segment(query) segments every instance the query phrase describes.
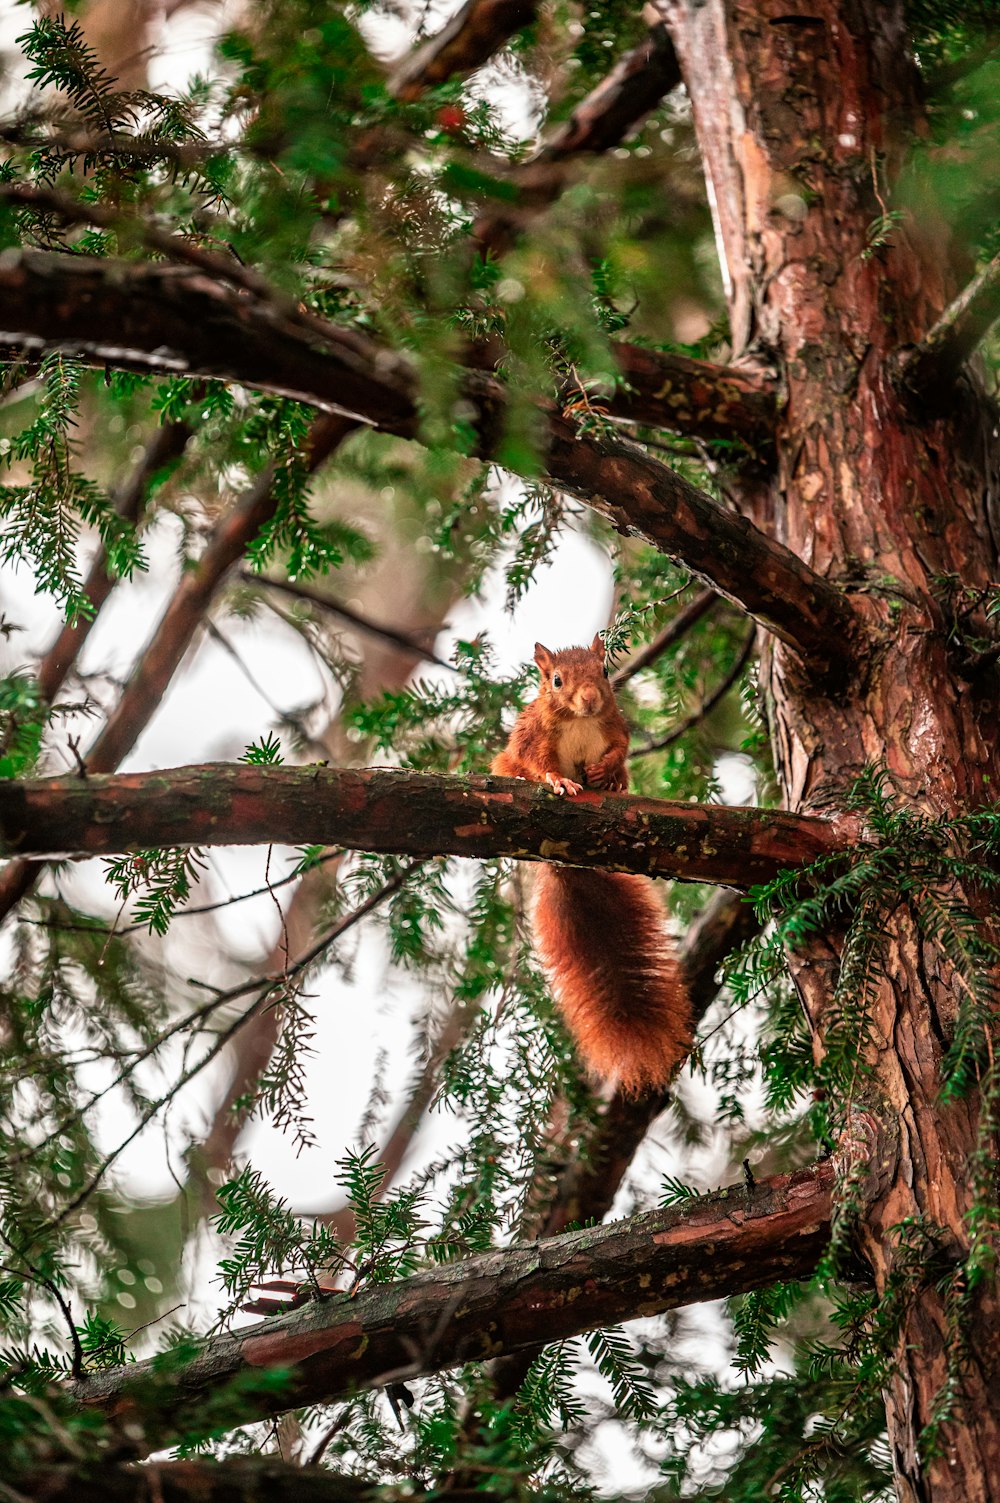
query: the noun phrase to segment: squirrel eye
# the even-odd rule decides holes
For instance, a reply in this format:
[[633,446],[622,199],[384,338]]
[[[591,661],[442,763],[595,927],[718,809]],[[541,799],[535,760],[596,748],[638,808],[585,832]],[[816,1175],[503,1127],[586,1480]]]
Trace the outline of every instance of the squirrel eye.
[[562,678],[560,674],[554,672],[552,679],[553,687],[558,688],[562,687]]

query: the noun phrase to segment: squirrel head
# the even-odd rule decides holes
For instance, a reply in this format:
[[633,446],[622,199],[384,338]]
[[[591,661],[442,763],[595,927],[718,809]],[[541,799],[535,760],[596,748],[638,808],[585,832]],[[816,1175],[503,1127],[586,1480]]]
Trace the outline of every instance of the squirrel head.
[[595,636],[589,648],[579,647],[567,648],[554,653],[541,643],[535,643],[534,660],[539,670],[541,696],[554,713],[568,717],[583,717],[600,715],[614,698],[606,667],[604,649],[599,634]]

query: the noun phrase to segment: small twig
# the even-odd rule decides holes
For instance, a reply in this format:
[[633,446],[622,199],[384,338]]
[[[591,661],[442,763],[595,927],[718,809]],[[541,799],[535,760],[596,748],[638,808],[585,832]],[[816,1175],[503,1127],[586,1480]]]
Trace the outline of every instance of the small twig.
[[705,589],[683,607],[652,641],[642,648],[619,670],[612,677],[613,687],[617,690],[639,672],[648,667],[688,632],[713,606],[720,598],[714,591]]
[[429,661],[452,672],[457,672],[455,665],[438,656],[427,643],[414,636],[387,625],[375,622],[340,602],[326,597],[304,585],[254,574],[247,570],[240,570],[240,578],[245,582],[279,591],[297,599],[304,600],[339,617],[366,634],[381,638],[415,655],[418,659]]
[[710,694],[704,698],[697,708],[676,724],[668,734],[656,741],[632,751],[630,755],[634,758],[648,755],[665,749],[677,741],[710,713],[736,682],[750,658],[755,638],[755,630],[751,629],[747,634],[743,647],[729,672]]

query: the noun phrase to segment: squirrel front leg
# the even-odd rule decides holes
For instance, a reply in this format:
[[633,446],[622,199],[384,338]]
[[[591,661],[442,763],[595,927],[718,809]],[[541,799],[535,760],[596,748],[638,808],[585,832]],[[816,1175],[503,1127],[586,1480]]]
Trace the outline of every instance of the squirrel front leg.
[[623,744],[615,741],[597,762],[587,765],[585,770],[588,787],[618,792],[628,790],[628,776],[626,764],[627,742]]

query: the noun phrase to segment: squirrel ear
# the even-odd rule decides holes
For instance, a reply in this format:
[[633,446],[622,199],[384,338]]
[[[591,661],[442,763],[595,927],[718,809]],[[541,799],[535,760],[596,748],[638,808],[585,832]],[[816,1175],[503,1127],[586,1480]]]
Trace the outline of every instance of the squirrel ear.
[[599,633],[595,635],[590,647],[591,654],[599,655],[603,663],[605,655],[605,648]]
[[548,671],[551,667],[554,661],[554,656],[549,649],[537,641],[534,650],[534,661],[543,672]]

